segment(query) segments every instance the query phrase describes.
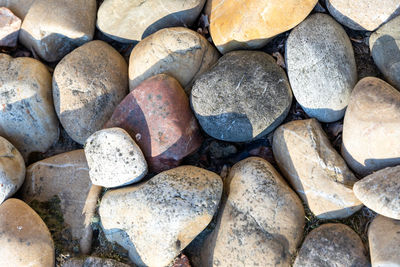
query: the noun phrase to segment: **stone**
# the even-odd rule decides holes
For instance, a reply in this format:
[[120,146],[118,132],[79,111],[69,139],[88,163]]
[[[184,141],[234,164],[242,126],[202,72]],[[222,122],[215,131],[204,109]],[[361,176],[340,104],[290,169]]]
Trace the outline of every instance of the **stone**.
[[303,243],[294,263],[293,267],[316,267],[325,266],[346,267],[350,266],[355,267],[363,267],[370,266],[367,256],[367,253],[360,237],[349,227],[343,224],[337,223],[328,223],[320,226],[309,233]]
[[217,224],[214,231],[207,239],[203,246],[202,253],[202,266],[216,266],[220,267],[229,266],[256,266],[262,262],[262,266],[290,266],[290,261],[302,239],[305,220],[304,210],[301,201],[270,163],[260,158],[250,157],[235,164],[230,171],[225,183],[226,196],[221,207]]
[[55,254],[53,241],[50,233],[46,225],[35,211],[22,201],[11,197],[0,205],[0,266],[27,267],[25,266],[46,267],[55,266]]
[[191,26],[196,20],[204,6],[205,0],[188,0],[184,1],[180,0],[169,1],[159,0],[135,0],[131,1],[115,0],[105,0],[101,5],[98,11],[97,18],[97,25],[98,29],[111,38],[121,42],[130,42],[139,41],[151,34],[163,28],[182,26]]
[[35,0],[32,4],[23,21],[20,34],[20,42],[37,55],[46,61],[51,62],[57,62],[74,49],[92,40],[94,35],[96,15],[96,0],[54,0],[50,1],[46,0]]
[[188,98],[178,81],[174,78],[165,74],[159,74],[144,81],[123,100],[115,110],[109,121],[105,125],[106,128],[117,127],[122,128],[128,132],[137,143],[145,155],[150,171],[157,173],[178,166],[184,157],[190,154],[200,147],[202,140],[201,134],[196,120],[190,108]]
[[15,193],[16,193],[23,183],[25,178],[25,171],[26,173],[25,163],[23,158],[19,151],[8,141],[4,138],[0,136],[0,204]]
[[391,266],[396,267],[400,266],[400,221],[391,219],[383,216],[378,215],[372,222],[369,226],[368,231],[368,236],[370,252],[371,262],[372,266],[377,267],[387,267]]
[[32,4],[35,0],[0,0],[0,5],[1,7],[5,7],[9,9],[18,17],[22,20],[24,19],[30,8]]
[[21,198],[29,204],[34,200],[41,202],[45,202],[49,201],[56,195],[60,201],[60,211],[63,217],[64,222],[73,239],[78,241],[80,245],[80,249],[82,253],[89,253],[92,241],[92,229],[90,224],[96,208],[97,201],[101,188],[92,186],[89,176],[89,171],[83,150],[76,150],[64,153],[36,162],[28,167],[25,182],[21,189]]
[[128,92],[128,74],[127,65],[124,59],[116,50],[106,43],[102,41],[96,40],[88,43],[76,49],[65,57],[60,62],[55,68],[53,78],[53,95],[55,108],[60,121],[69,136],[75,141],[83,145],[87,138],[96,131],[100,130],[110,117],[117,105],[121,102]]
[[226,0],[209,0],[208,10],[211,10],[210,17],[210,33],[213,41],[220,52],[224,54],[232,50],[251,49],[256,49],[264,46],[275,36],[291,29],[304,20],[313,9],[318,0],[287,0],[283,2],[280,0],[250,0],[246,1]]
[[366,77],[358,82],[353,90],[349,104],[345,115],[343,127],[343,135],[342,154],[348,165],[357,173],[361,176],[365,176],[373,172],[387,167],[400,165],[400,92],[382,80],[372,77]]
[[102,226],[109,241],[116,241],[128,250],[130,258],[134,263],[140,266],[162,267],[167,265],[208,225],[217,209],[222,192],[222,179],[214,173],[194,166],[182,166],[161,173],[153,177],[145,184],[107,191],[102,199],[99,210]]
[[157,74],[164,73],[174,77],[178,80],[182,87],[186,88],[186,92],[190,95],[190,88],[194,80],[213,65],[219,59],[219,54],[215,48],[201,35],[194,31],[183,27],[176,27],[163,29],[147,37],[134,47],[130,56],[129,67],[130,90],[131,91],[146,79]]
[[357,2],[346,0],[326,0],[326,3],[328,10],[333,17],[342,24],[352,29],[356,30],[373,31],[378,28],[378,27],[392,18],[400,14],[400,2],[397,0],[358,0]]
[[352,90],[357,82],[357,72],[355,59],[352,45],[349,38],[343,28],[332,18],[327,14],[317,13],[310,16],[292,31],[289,36],[286,43],[286,61],[289,80],[292,87],[293,93],[296,99],[308,116],[316,118],[322,122],[333,122],[343,118]]
[[140,181],[147,173],[147,164],[143,154],[139,147],[127,132],[120,128],[108,128],[96,132],[87,139],[84,149],[89,168],[89,172],[90,178],[93,184],[105,187],[115,187],[127,185]]
[[4,7],[0,7],[0,46],[3,47],[16,47],[17,45],[18,38],[21,25],[21,19],[14,15],[9,9]]
[[396,88],[400,91],[400,15],[382,26],[373,33],[371,35],[369,38],[369,45],[371,53],[375,63],[384,76],[386,80]]
[[193,110],[203,130],[209,135],[219,140],[233,142],[245,142],[262,137],[272,131],[282,122],[289,112],[292,100],[292,92],[285,73],[275,62],[273,58],[264,52],[254,51],[234,51],[223,56],[213,67],[196,79],[191,92],[191,102]]
[[130,265],[119,262],[115,260],[97,257],[91,256],[83,259],[81,258],[74,258],[70,259],[63,264],[62,267],[113,267],[130,267]]
[[51,94],[51,76],[46,66],[37,60],[30,58],[21,57],[14,59],[8,55],[4,54],[0,54],[0,106],[1,110],[0,115],[0,136],[4,137],[14,145],[26,160],[31,152],[45,152],[51,145],[57,141],[59,133],[57,117],[54,110],[53,101]]
[[357,198],[366,206],[379,214],[398,220],[400,220],[400,200],[399,196],[400,188],[400,165],[395,167],[389,167],[378,171],[365,177],[361,180],[354,184],[353,190]]
[[272,146],[275,159],[280,169],[295,190],[310,209],[313,214],[320,219],[333,219],[346,218],[362,208],[362,204],[355,196],[352,189],[354,184],[358,180],[347,166],[345,162],[338,152],[332,147],[327,136],[318,122],[314,119],[302,120],[292,121],[281,126],[274,133]]

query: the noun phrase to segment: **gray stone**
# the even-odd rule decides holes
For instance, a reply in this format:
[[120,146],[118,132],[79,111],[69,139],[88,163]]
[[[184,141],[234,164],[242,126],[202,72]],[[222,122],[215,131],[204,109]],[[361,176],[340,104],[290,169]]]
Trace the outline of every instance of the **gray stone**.
[[0,7],[0,46],[3,47],[16,47],[17,45],[18,38],[21,25],[21,19],[14,15],[9,9],[2,7]]
[[140,266],[162,267],[167,265],[208,225],[217,209],[222,192],[222,182],[219,176],[209,171],[192,166],[182,166],[158,174],[144,184],[107,191],[102,199],[99,210],[102,226],[105,231],[108,240],[117,242],[128,250],[131,260]]
[[105,42],[96,40],[88,43],[76,49],[68,55],[56,66],[53,77],[53,95],[55,108],[60,121],[68,134],[72,139],[81,144],[84,144],[87,138],[96,131],[100,130],[111,116],[116,106],[121,102],[128,92],[128,76],[127,65],[123,57],[113,48]]
[[95,27],[96,13],[96,0],[37,0],[33,2],[22,24],[20,35],[20,42],[36,54],[45,60],[50,62],[54,62],[59,60],[74,49],[93,39]]
[[70,259],[61,266],[63,267],[130,267],[130,265],[119,262],[115,260],[102,258],[98,257],[91,256],[83,259],[81,258],[74,258]]
[[0,0],[0,6],[9,8],[12,12],[22,20],[24,19],[30,8],[32,4],[35,0]]
[[97,26],[103,33],[116,40],[122,42],[128,42],[139,41],[151,34],[163,28],[182,26],[191,26],[196,20],[204,6],[205,0],[175,0],[171,1],[159,0],[133,0],[129,1],[113,0],[105,0],[99,8],[97,16]]
[[252,51],[235,51],[226,54],[209,70],[199,77],[194,83],[191,95],[191,103],[195,114],[205,132],[215,138],[223,141],[240,142],[250,141],[263,136],[275,129],[284,119],[288,113],[292,100],[292,93],[285,72],[278,66],[273,58],[264,52]]
[[140,148],[126,131],[120,128],[109,128],[96,132],[87,139],[85,146],[85,154],[88,162],[90,178],[93,184],[105,187],[116,187],[131,184],[140,181],[147,173],[147,164],[144,156]]
[[26,169],[24,160],[19,151],[9,142],[4,138],[0,136],[0,204],[5,200],[14,194],[21,186],[24,181],[25,177],[25,173]]
[[295,97],[304,110],[310,117],[314,117],[323,122],[331,122],[339,120],[344,116],[345,110],[350,98],[351,92],[357,81],[357,72],[353,49],[350,40],[343,28],[333,19],[328,15],[317,13],[310,16],[292,31],[289,36],[286,43],[286,61],[289,80]]
[[0,113],[0,135],[7,139],[17,148],[26,160],[31,152],[45,152],[58,138],[59,131],[57,117],[54,110],[53,101],[51,94],[51,76],[46,66],[37,60],[30,58],[13,58],[5,54],[0,54],[0,94],[0,107],[2,110]]
[[320,226],[309,233],[304,241],[293,266],[296,267],[319,267],[323,266],[330,267],[366,267],[370,266],[366,254],[367,254],[361,239],[351,228],[343,224],[337,223],[328,223]]
[[378,29],[370,36],[369,41],[370,50],[375,63],[379,69],[384,75],[386,80],[399,90],[400,90],[400,15],[382,26]]

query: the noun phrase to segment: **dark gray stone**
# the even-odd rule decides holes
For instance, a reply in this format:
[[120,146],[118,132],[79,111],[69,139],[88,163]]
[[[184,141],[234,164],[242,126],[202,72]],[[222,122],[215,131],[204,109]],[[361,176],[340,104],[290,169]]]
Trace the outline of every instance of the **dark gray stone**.
[[91,256],[81,259],[83,258],[74,258],[70,259],[61,266],[63,267],[129,267],[130,265],[119,262],[115,260],[102,258]]

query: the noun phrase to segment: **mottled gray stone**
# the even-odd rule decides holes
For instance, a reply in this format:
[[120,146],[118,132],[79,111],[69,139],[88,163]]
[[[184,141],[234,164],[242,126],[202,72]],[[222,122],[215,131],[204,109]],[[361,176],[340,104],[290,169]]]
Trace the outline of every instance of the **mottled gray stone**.
[[91,256],[83,259],[81,258],[74,258],[70,259],[61,266],[63,267],[130,267],[130,265],[119,262],[115,260],[97,257]]
[[239,142],[249,141],[263,136],[275,129],[284,119],[288,113],[292,100],[292,93],[285,72],[278,66],[273,58],[264,52],[252,51],[235,51],[226,54],[209,70],[195,80],[191,94],[191,103],[195,114],[204,131],[213,137],[224,141]]
[[292,31],[289,36],[286,43],[286,61],[289,80],[295,97],[304,110],[310,117],[314,117],[323,122],[331,122],[339,120],[344,116],[345,110],[350,98],[351,92],[357,81],[357,72],[353,49],[349,38],[343,28],[332,18],[328,15],[317,13],[310,16]]

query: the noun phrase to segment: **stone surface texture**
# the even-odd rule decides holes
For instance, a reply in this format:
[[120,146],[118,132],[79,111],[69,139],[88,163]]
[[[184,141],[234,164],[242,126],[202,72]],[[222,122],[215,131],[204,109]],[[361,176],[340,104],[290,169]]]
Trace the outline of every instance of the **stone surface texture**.
[[98,257],[91,256],[83,259],[81,258],[74,258],[70,259],[61,266],[63,267],[130,267],[130,265],[119,262],[115,260],[102,258]]
[[28,12],[32,4],[35,0],[0,0],[0,6],[9,8],[14,14],[22,20],[23,20],[25,16]]
[[9,9],[4,7],[0,7],[0,47],[15,47],[17,44],[20,29],[21,25],[21,19],[14,15]]

